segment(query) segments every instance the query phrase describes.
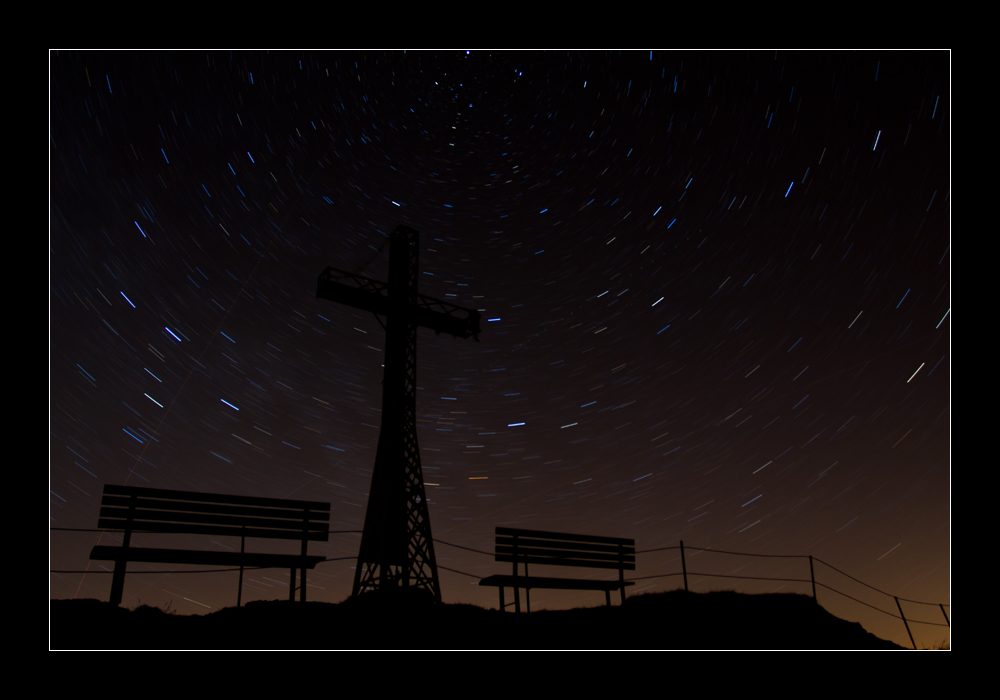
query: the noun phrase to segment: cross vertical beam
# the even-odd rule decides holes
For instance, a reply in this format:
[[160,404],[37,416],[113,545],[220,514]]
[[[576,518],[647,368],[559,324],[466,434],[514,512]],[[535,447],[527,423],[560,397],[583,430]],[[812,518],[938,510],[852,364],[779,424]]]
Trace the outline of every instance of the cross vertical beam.
[[416,431],[416,332],[419,325],[465,338],[479,336],[479,312],[426,297],[417,293],[419,233],[400,224],[390,235],[389,284],[329,268],[319,278],[317,296],[385,316],[386,339],[382,404],[382,421],[352,595],[356,596],[366,591],[405,587],[427,590],[438,602],[441,597]]
[[416,391],[416,323],[408,317],[407,309],[416,302],[417,272],[419,244],[417,231],[399,226],[390,237],[389,280],[381,427],[368,504],[353,589],[354,596],[367,590],[411,585],[426,588],[440,601],[440,595],[416,433],[415,407]]

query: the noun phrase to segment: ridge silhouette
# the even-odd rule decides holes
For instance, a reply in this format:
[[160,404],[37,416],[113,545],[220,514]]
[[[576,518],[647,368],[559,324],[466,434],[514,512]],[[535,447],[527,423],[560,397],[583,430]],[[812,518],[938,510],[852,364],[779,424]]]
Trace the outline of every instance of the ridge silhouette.
[[[253,601],[240,608],[226,608],[206,615],[180,616],[145,606],[132,611],[93,599],[51,601],[51,649],[61,649],[543,649],[904,649],[866,631],[859,623],[851,623],[833,616],[807,596],[799,594],[742,594],[734,592],[692,593],[683,590],[631,596],[620,606],[534,612],[529,615],[513,615],[474,606],[436,603],[427,591],[401,588],[347,599],[341,603]],[[400,622],[422,631],[419,635],[398,636]]]

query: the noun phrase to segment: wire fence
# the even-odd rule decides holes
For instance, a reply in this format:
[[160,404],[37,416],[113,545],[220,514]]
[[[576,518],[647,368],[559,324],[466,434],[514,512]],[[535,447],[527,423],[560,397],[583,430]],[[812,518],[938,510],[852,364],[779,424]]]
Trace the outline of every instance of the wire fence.
[[[687,546],[681,540],[679,545],[636,551],[636,555],[679,550],[681,566],[681,571],[633,577],[629,581],[639,581],[669,578],[679,576],[683,578],[684,590],[689,591],[689,577],[723,578],[741,580],[805,583],[811,584],[813,599],[817,600],[816,587],[822,588],[878,612],[903,622],[913,648],[917,648],[909,624],[917,624],[950,628],[950,619],[946,608],[950,608],[950,603],[935,603],[898,597],[869,584],[812,555],[789,555],[748,553]],[[767,558],[809,559],[809,578],[790,578],[755,576],[688,571],[686,553],[691,551],[732,556]],[[816,564],[820,564],[856,583],[882,595],[893,599],[900,614],[878,607],[815,579]],[[918,605],[939,607],[945,622],[936,622],[906,618],[900,601]],[[141,571],[129,572],[130,576],[148,574],[196,574],[240,571],[240,567],[219,569],[206,569],[187,571]],[[436,544],[444,545],[493,558],[495,553],[435,539]],[[49,570],[54,574],[113,574],[108,570]],[[51,531],[92,532],[123,532],[118,530],[94,528],[64,528],[52,527]],[[438,563],[436,568],[480,580],[481,576],[443,566]],[[346,557],[326,558],[322,563],[340,561],[356,561],[356,555]],[[362,534],[362,530],[329,530],[328,534]],[[245,570],[272,568],[246,566]],[[143,531],[133,530],[135,534]]]

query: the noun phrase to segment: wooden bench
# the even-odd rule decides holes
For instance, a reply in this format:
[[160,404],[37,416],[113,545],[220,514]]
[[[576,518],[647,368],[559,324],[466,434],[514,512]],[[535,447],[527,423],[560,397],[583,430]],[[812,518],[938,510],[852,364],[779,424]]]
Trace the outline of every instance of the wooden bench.
[[[300,601],[306,600],[306,571],[326,559],[322,556],[307,556],[308,541],[328,541],[330,503],[211,494],[113,485],[105,485],[98,527],[124,531],[122,546],[94,546],[89,559],[115,562],[110,598],[112,604],[119,605],[122,599],[127,562],[150,562],[180,564],[240,566],[237,606],[241,604],[243,567],[270,567],[291,569],[289,600],[294,600],[296,570],[301,570]],[[240,551],[212,551],[132,547],[132,534],[140,532],[240,537]],[[295,540],[301,543],[300,554],[274,554],[246,552],[246,538]]]
[[[499,588],[500,610],[505,611],[504,587],[513,587],[515,612],[520,612],[519,588],[525,588],[528,612],[530,612],[530,597],[528,591],[533,588],[575,590],[601,590],[605,592],[607,605],[611,605],[610,594],[611,590],[620,590],[623,604],[625,600],[625,587],[634,583],[624,580],[624,570],[635,571],[635,551],[633,539],[592,536],[496,527],[495,561],[512,562],[513,575],[494,575],[481,580],[479,586],[495,586]],[[619,570],[618,581],[606,581],[528,576],[528,564],[581,567]],[[524,576],[518,574],[518,564],[524,564]]]

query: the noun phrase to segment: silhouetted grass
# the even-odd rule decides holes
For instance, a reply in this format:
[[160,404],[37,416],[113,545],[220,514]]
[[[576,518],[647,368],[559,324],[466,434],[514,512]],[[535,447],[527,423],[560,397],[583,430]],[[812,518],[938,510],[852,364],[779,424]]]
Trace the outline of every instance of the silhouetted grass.
[[943,641],[938,642],[933,645],[929,647],[921,647],[922,649],[927,650],[950,650],[950,643],[945,639],[941,640]]
[[633,596],[622,606],[539,611],[528,614],[503,613],[470,605],[435,604],[419,596],[364,596],[337,604],[313,602],[260,601],[199,616],[181,616],[145,606],[132,611],[95,600],[50,600],[52,649],[593,649],[902,649],[867,632],[861,625],[836,618],[807,596],[795,594],[742,594],[734,592],[693,593],[674,591]]

